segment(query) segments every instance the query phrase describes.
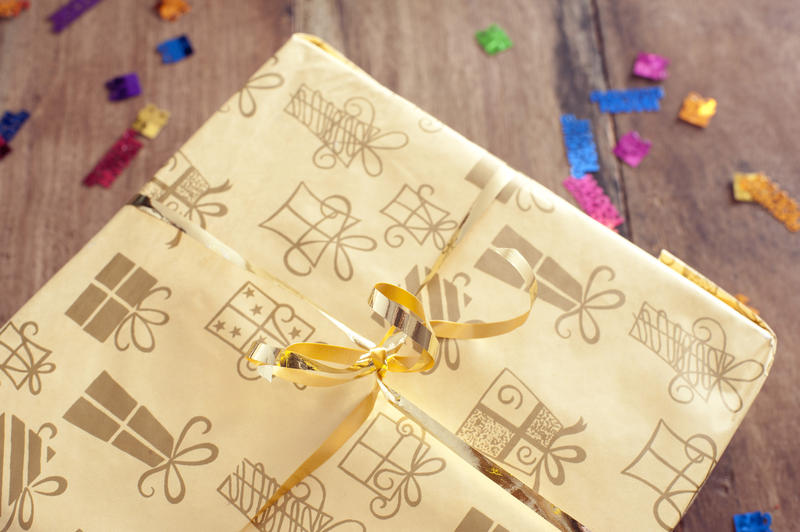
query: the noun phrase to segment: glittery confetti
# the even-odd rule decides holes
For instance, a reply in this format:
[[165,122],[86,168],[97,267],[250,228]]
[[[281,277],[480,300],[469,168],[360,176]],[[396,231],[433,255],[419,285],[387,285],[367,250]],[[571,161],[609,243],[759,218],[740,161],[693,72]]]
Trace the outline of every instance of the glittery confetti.
[[616,156],[632,167],[637,167],[648,153],[651,147],[652,142],[642,139],[637,131],[631,131],[622,136],[619,140],[613,151]]
[[497,53],[511,48],[513,43],[507,34],[502,28],[495,24],[494,24],[484,30],[480,31],[475,34],[477,40],[487,54],[493,55]]
[[749,512],[751,513],[736,514],[733,518],[736,532],[772,532],[770,526],[772,522],[771,514],[767,512]]
[[679,113],[679,118],[684,121],[699,127],[707,127],[711,118],[715,115],[717,106],[716,100],[712,98],[705,98],[695,92],[690,92],[683,101],[682,107]]
[[733,180],[733,189],[734,199],[741,202],[753,202],[754,200],[747,188],[747,183],[758,179],[763,174],[759,173],[743,173],[735,172]]
[[28,111],[22,109],[17,113],[13,113],[10,111],[6,111],[0,119],[0,135],[6,142],[10,142],[30,115]]
[[736,185],[740,188],[739,197],[746,197],[746,193],[753,199],[741,201],[753,201],[758,203],[768,210],[774,217],[784,223],[787,229],[792,232],[800,231],[800,208],[797,202],[762,173],[754,174],[740,174],[738,184],[734,176],[734,192],[736,196]]
[[756,314],[760,314],[760,312],[754,307],[750,305],[749,304],[750,300],[749,297],[744,294],[735,294],[735,298],[741,303],[749,308],[752,312]]
[[182,36],[169,40],[163,42],[157,46],[157,50],[162,56],[162,63],[172,63],[180,61],[193,54],[193,49],[187,35],[182,35]]
[[0,137],[0,159],[2,159],[6,156],[11,152],[11,148],[10,147],[2,137]]
[[662,87],[648,87],[646,88],[637,88],[617,90],[601,91],[592,91],[590,100],[599,104],[600,111],[606,113],[622,113],[652,111],[658,111],[660,108],[660,101],[664,95],[664,91]]
[[138,112],[137,118],[131,128],[150,139],[154,139],[160,132],[169,119],[170,114],[168,111],[160,109],[153,104],[149,104]]
[[668,77],[667,67],[670,62],[667,58],[656,54],[648,53],[639,53],[634,63],[632,73],[636,76],[652,80],[661,81]]
[[108,97],[110,101],[117,101],[133,97],[141,94],[141,89],[137,73],[130,73],[122,76],[116,77],[106,82],[105,86],[109,93]]
[[48,17],[52,24],[52,31],[56,33],[60,32],[86,11],[102,0],[72,0]]
[[13,18],[19,15],[21,11],[29,8],[29,2],[24,0],[0,0],[0,18]]
[[119,175],[128,165],[133,158],[138,152],[142,145],[136,138],[136,134],[134,130],[128,129],[115,143],[97,164],[93,170],[89,173],[83,181],[83,184],[87,186],[98,184],[106,188],[110,186]]
[[598,157],[595,142],[593,138],[590,121],[586,119],[578,119],[573,115],[562,115],[561,120],[562,130],[569,163],[571,176],[580,178],[586,174],[599,170]]
[[616,208],[602,189],[597,183],[592,175],[588,174],[580,178],[570,177],[563,181],[563,185],[570,193],[584,212],[594,219],[616,231],[616,227],[624,222]]
[[189,12],[191,8],[188,3],[182,0],[160,0],[156,7],[157,12],[162,19],[174,22],[184,14]]

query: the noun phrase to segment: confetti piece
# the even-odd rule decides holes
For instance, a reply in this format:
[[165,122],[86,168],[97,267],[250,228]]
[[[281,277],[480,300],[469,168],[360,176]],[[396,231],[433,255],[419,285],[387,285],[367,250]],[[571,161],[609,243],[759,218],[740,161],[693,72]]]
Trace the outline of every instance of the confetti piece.
[[648,153],[651,147],[652,142],[642,139],[637,131],[631,131],[621,137],[618,142],[613,151],[616,156],[632,167],[637,167]]
[[134,130],[128,129],[115,143],[86,177],[82,183],[87,186],[98,184],[106,188],[110,186],[138,152],[143,145],[135,138],[136,134]]
[[668,76],[667,67],[670,62],[667,58],[656,54],[648,53],[639,53],[634,63],[632,72],[635,76],[658,81],[666,79]]
[[180,61],[193,54],[193,49],[187,35],[182,35],[182,36],[169,40],[163,42],[157,46],[157,50],[162,56],[162,62],[166,64]]
[[153,104],[149,104],[138,112],[137,118],[131,128],[150,139],[154,139],[160,132],[169,119],[170,114],[168,111],[160,109]]
[[772,532],[770,526],[772,522],[771,514],[767,512],[749,512],[751,513],[736,514],[733,518],[736,532]]
[[105,86],[109,93],[108,97],[110,101],[118,101],[137,96],[142,93],[137,73],[130,73],[122,76],[116,77],[106,82]]
[[598,157],[589,119],[582,120],[576,119],[574,115],[562,115],[561,120],[565,146],[572,176],[579,178],[590,172],[599,171]]
[[191,8],[184,0],[162,0],[156,5],[156,9],[159,15],[162,19],[174,22],[184,14],[189,12]]
[[735,172],[733,180],[733,188],[734,200],[742,202],[753,202],[754,200],[747,188],[747,182],[757,180],[761,174],[759,173],[743,173]]
[[513,43],[507,34],[502,28],[495,24],[494,24],[484,30],[477,32],[475,36],[478,42],[487,54],[493,55],[497,53],[511,48]]
[[708,126],[710,119],[715,115],[717,104],[716,100],[712,98],[704,98],[699,94],[695,92],[690,92],[683,101],[682,107],[679,113],[679,118],[684,121],[696,126],[704,128]]
[[614,114],[621,113],[651,111],[658,111],[660,108],[660,101],[664,95],[664,91],[662,87],[649,87],[645,88],[637,88],[617,90],[601,91],[592,91],[590,101],[598,103],[601,112]]
[[800,208],[797,202],[762,173],[755,174],[744,174],[748,177],[739,180],[739,187],[751,196],[753,201],[758,203],[768,210],[774,217],[784,223],[787,229],[792,232],[800,231]]
[[11,152],[11,148],[10,147],[2,137],[0,137],[0,160],[2,159]]
[[86,11],[102,0],[72,0],[47,18],[53,23],[52,30],[55,33],[59,33]]
[[570,193],[584,212],[594,219],[606,226],[616,231],[616,227],[624,222],[617,210],[609,198],[597,183],[591,174],[587,174],[580,178],[570,177],[563,181],[563,185]]
[[28,111],[22,109],[17,113],[13,113],[9,111],[5,112],[0,120],[0,136],[7,142],[11,141],[21,127],[24,122],[28,119],[30,115]]
[[0,18],[13,18],[19,15],[21,11],[29,8],[29,2],[24,0],[0,0]]
[[736,294],[735,297],[738,301],[749,308],[752,312],[756,314],[760,314],[760,312],[755,308],[748,304],[750,300],[749,297],[743,294]]

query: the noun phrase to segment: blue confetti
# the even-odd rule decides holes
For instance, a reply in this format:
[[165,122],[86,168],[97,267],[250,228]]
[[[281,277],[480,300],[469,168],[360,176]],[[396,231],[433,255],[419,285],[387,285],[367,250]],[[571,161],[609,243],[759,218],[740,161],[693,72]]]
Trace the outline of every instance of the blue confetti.
[[632,112],[655,111],[660,110],[660,101],[664,95],[664,91],[662,87],[649,87],[647,88],[637,88],[620,90],[598,91],[592,91],[590,100],[599,104],[600,111],[606,113],[623,113]]
[[193,54],[193,49],[187,36],[184,35],[179,37],[169,40],[163,42],[157,46],[157,50],[162,56],[162,63],[172,63],[180,61]]
[[599,167],[598,157],[595,142],[593,138],[590,121],[588,119],[582,120],[576,119],[574,115],[562,115],[561,120],[563,135],[572,177],[581,178],[588,173],[598,171]]
[[772,532],[770,526],[772,521],[771,514],[767,512],[749,512],[751,513],[737,514],[733,518],[736,532]]
[[24,109],[15,114],[9,111],[5,112],[0,120],[0,135],[6,142],[10,142],[22,125],[31,115]]

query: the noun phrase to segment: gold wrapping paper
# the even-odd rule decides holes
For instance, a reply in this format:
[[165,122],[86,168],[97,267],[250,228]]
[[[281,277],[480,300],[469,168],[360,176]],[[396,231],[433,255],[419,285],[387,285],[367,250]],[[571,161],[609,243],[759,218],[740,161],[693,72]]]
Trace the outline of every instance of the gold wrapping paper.
[[[297,34],[178,151],[141,192],[190,220],[269,274],[253,275],[144,208],[126,207],[0,331],[0,530],[238,530],[369,390],[370,381],[334,388],[299,388],[284,381],[265,382],[243,357],[252,342],[263,338],[282,345],[305,340],[347,345],[348,338],[314,308],[321,308],[363,336],[379,341],[384,329],[365,311],[364,301],[375,282],[393,282],[414,291],[481,190],[496,172],[510,172],[513,179],[452,253],[420,296],[431,319],[490,321],[510,315],[509,302],[524,299],[522,282],[487,250],[492,246],[517,248],[537,272],[540,296],[526,325],[502,337],[444,342],[435,367],[428,374],[387,375],[386,382],[452,431],[594,531],[672,529],[716,463],[764,381],[773,361],[775,339],[767,327],[728,305],[720,291],[671,259],[672,270],[380,85],[316,39]],[[341,450],[287,497],[259,528],[266,531],[453,530],[555,530],[549,524],[461,460],[382,399],[367,422]]]

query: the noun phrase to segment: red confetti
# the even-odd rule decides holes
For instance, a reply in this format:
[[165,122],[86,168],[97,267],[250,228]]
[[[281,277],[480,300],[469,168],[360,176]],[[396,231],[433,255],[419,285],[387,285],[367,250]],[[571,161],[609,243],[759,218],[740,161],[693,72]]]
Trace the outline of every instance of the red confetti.
[[106,188],[110,186],[119,175],[128,165],[133,158],[138,152],[142,145],[136,138],[136,132],[132,129],[128,129],[109,150],[86,177],[82,183],[87,186],[98,184]]

